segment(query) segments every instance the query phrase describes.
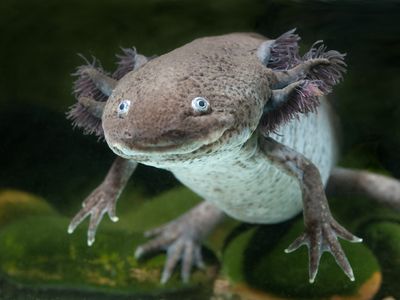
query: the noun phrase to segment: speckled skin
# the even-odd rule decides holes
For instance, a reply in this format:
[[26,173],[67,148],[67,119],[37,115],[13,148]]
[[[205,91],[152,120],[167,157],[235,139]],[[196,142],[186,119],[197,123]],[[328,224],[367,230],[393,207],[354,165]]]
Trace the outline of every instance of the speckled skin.
[[[103,126],[107,143],[117,154],[121,154],[121,148],[132,152],[125,157],[153,165],[157,160],[162,161],[170,160],[183,161],[210,152],[216,151],[223,145],[224,149],[244,144],[257,127],[262,113],[262,109],[270,95],[269,83],[272,78],[272,72],[263,66],[255,54],[262,40],[243,34],[232,34],[224,36],[198,39],[184,46],[150,61],[142,68],[128,74],[119,82],[107,104],[103,116]],[[210,103],[212,112],[205,114],[198,114],[193,111],[190,101],[197,96],[205,97]],[[125,118],[116,118],[115,112],[121,99],[128,99],[132,101],[132,107]],[[175,154],[189,154],[181,156]]]
[[[258,148],[256,129],[264,106],[269,96],[269,84],[274,77],[255,55],[257,49],[263,40],[259,38],[243,34],[233,34],[224,36],[199,39],[149,62],[146,67],[125,76],[118,84],[105,110],[103,117],[103,126],[108,144],[117,154],[141,163],[170,170],[181,182],[234,218],[251,223],[273,223],[285,220],[300,212],[302,207],[301,194],[297,181],[273,165]],[[274,137],[279,141],[303,154],[316,164],[320,170],[324,182],[326,182],[335,159],[335,144],[328,104],[325,98],[318,114],[309,114],[282,126]],[[190,105],[192,98],[203,95],[210,102],[212,113],[196,117]],[[115,117],[115,111],[121,99],[130,99],[133,103],[128,115],[123,119]]]
[[[187,280],[193,263],[201,267],[200,242],[223,217],[223,212],[239,220],[254,223],[275,223],[291,218],[304,208],[306,231],[287,249],[292,252],[304,243],[310,246],[310,282],[314,281],[318,268],[319,259],[325,248],[330,250],[351,280],[355,280],[351,268],[337,240],[337,235],[352,241],[360,241],[339,225],[331,216],[324,192],[324,187],[336,158],[335,138],[329,106],[323,97],[317,113],[315,97],[328,92],[341,76],[340,66],[343,56],[334,51],[326,52],[321,48],[312,48],[304,60],[290,54],[296,47],[297,39],[292,30],[279,40],[277,48],[270,48],[275,44],[258,35],[241,33],[198,39],[166,54],[153,59],[123,76],[116,84],[107,86],[107,80],[91,77],[96,86],[112,93],[104,105],[94,99],[78,100],[93,111],[104,108],[101,120],[106,142],[113,151],[126,160],[117,159],[103,184],[84,202],[88,204],[73,219],[69,228],[70,233],[90,213],[91,219],[88,234],[89,246],[94,242],[94,233],[105,211],[115,221],[115,203],[128,178],[138,163],[169,170],[183,183],[206,200],[178,219],[150,232],[148,236],[157,235],[155,239],[137,249],[136,257],[155,250],[167,249],[167,260],[161,282],[167,281],[178,261],[182,259],[182,279]],[[267,137],[264,128],[266,110],[279,108],[286,100],[290,105],[277,117],[282,123]],[[279,70],[266,67],[272,54],[287,60],[286,70]],[[192,100],[201,96],[210,103],[206,111],[198,111],[193,108]],[[110,187],[108,182],[118,183],[110,197],[106,191]],[[121,103],[129,103],[129,109],[121,109]],[[298,112],[313,112],[304,115]],[[296,113],[298,118],[290,120]]]
[[[235,149],[230,149],[228,153],[219,153],[204,159],[193,160],[189,163],[182,164],[169,168],[179,180],[204,198],[212,202],[226,213],[236,219],[251,223],[274,223],[286,220],[299,213],[302,209],[302,196],[298,181],[283,171],[264,155],[258,146],[257,132],[242,146]],[[326,183],[336,158],[336,143],[327,103],[325,102],[321,107],[318,114],[309,114],[291,122],[282,127],[277,134],[271,135],[278,141],[302,153],[314,163],[320,171],[323,182]]]
[[[305,230],[285,251],[290,252],[305,244],[309,249],[309,280],[314,282],[322,252],[329,251],[349,278],[354,281],[353,271],[338,241],[338,237],[354,242],[361,241],[335,221],[330,212],[324,189],[329,178],[327,191],[334,194],[361,194],[378,200],[397,209],[400,209],[400,183],[396,180],[367,172],[334,168],[337,149],[332,116],[327,100],[320,96],[328,93],[340,81],[345,70],[344,56],[317,43],[302,58],[298,53],[298,37],[292,29],[275,40],[268,40],[260,35],[239,33],[198,39],[171,52],[154,59],[138,54],[135,49],[124,49],[124,55],[120,56],[119,67],[110,77],[95,63],[78,68],[74,91],[78,101],[71,109],[69,116],[75,125],[105,138],[109,146],[118,156],[104,180],[84,201],[82,209],[75,215],[68,229],[70,233],[89,215],[88,246],[93,244],[97,227],[106,212],[113,222],[119,220],[116,216],[116,201],[136,167],[140,163],[169,170],[184,184],[203,197],[204,201],[177,219],[144,234],[153,239],[136,249],[136,259],[153,251],[167,250],[167,258],[161,279],[164,284],[170,277],[177,263],[181,261],[181,276],[184,281],[189,280],[191,266],[204,267],[201,255],[201,242],[226,214],[240,220],[252,223],[274,223],[286,220],[303,210]],[[195,110],[192,101],[197,97],[204,97],[210,105],[206,110]]]

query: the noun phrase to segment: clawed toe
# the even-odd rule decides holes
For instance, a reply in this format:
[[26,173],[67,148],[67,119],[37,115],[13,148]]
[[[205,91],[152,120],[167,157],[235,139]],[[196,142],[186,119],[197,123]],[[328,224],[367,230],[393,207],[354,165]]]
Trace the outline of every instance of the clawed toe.
[[321,222],[321,224],[314,224],[313,228],[308,228],[306,232],[299,236],[285,251],[287,253],[293,252],[301,246],[307,244],[309,256],[309,279],[310,283],[314,282],[317,274],[320,260],[323,252],[330,252],[333,256],[338,264],[351,281],[355,280],[352,268],[337,238],[340,237],[351,242],[360,242],[363,240],[355,236],[349,232],[334,220],[327,222]]
[[116,215],[116,211],[115,204],[116,198],[109,193],[105,192],[101,186],[92,192],[92,194],[82,203],[82,208],[74,217],[71,221],[68,228],[68,233],[72,234],[79,224],[90,215],[89,227],[87,233],[87,242],[88,246],[92,246],[94,242],[97,229],[104,215],[107,213],[112,221],[114,222],[118,221],[118,217]]
[[201,246],[191,239],[183,237],[173,240],[163,238],[159,237],[137,248],[135,254],[136,260],[155,252],[166,250],[167,254],[166,262],[161,277],[161,283],[164,284],[169,280],[178,263],[181,262],[181,275],[182,281],[186,283],[189,281],[191,269],[194,265],[201,269],[205,268],[201,253]]
[[201,245],[189,235],[187,236],[176,233],[175,234],[168,230],[167,225],[147,232],[144,234],[147,236],[159,236],[145,244],[138,247],[135,252],[135,258],[139,259],[150,254],[161,251],[166,251],[167,257],[166,262],[161,277],[161,283],[164,284],[169,280],[178,263],[181,263],[181,277],[183,282],[186,283],[189,281],[191,270],[193,266],[203,269],[205,265],[204,264],[201,253]]
[[161,278],[161,284],[165,284],[171,276],[174,269],[178,262],[183,258],[185,250],[184,248],[185,246],[183,240],[177,240],[177,241],[168,247],[167,254],[167,258],[163,271]]
[[307,235],[304,233],[301,235],[284,250],[286,254],[287,253],[290,253],[296,250],[303,245],[307,243]]
[[362,242],[363,240],[363,239],[356,236],[351,233],[337,222],[336,220],[332,220],[331,224],[336,234],[341,238],[350,242],[357,243]]
[[136,259],[140,259],[148,255],[156,252],[163,251],[167,249],[169,244],[173,241],[173,238],[168,238],[163,236],[159,236],[161,237],[156,238],[145,244],[138,247],[135,252],[135,257]]

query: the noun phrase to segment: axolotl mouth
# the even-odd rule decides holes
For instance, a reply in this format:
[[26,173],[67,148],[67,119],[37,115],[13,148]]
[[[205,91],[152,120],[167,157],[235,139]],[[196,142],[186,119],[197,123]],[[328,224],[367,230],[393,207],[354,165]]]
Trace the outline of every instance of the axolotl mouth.
[[[232,115],[225,116],[221,115],[189,117],[185,120],[183,128],[159,131],[157,135],[153,130],[147,132],[152,133],[146,135],[144,131],[131,129],[131,133],[126,132],[121,137],[109,132],[105,131],[105,137],[107,142],[110,147],[116,154],[128,159],[144,155],[155,155],[162,154],[166,155],[171,154],[185,154],[193,152],[199,149],[219,142],[226,132],[230,130],[235,120]],[[187,127],[188,123],[192,123],[192,127]]]

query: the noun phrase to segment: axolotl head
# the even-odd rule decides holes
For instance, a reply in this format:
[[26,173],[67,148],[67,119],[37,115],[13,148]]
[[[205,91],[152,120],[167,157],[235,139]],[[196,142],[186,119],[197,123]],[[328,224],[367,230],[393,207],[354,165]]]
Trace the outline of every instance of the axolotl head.
[[262,65],[256,57],[252,61],[251,54],[240,56],[235,53],[226,53],[216,40],[200,39],[150,61],[140,68],[124,76],[117,84],[106,104],[102,117],[102,125],[107,143],[114,152],[121,156],[134,159],[139,156],[158,155],[177,155],[195,152],[213,152],[225,147],[233,147],[243,145],[257,127],[265,102],[268,97],[266,73]]
[[319,96],[329,93],[334,85],[341,81],[345,68],[344,55],[334,50],[327,50],[323,44],[317,43],[301,57],[298,52],[299,36],[292,30],[272,41],[258,35],[238,33],[198,39],[157,58],[148,60],[131,49],[128,57],[122,57],[119,68],[110,78],[105,75],[101,68],[86,66],[78,68],[75,92],[79,102],[71,108],[69,115],[75,125],[84,128],[86,132],[104,136],[111,149],[120,156],[139,161],[167,160],[191,157],[211,154],[217,151],[242,147],[257,128],[265,136],[301,113],[315,112],[319,104]]

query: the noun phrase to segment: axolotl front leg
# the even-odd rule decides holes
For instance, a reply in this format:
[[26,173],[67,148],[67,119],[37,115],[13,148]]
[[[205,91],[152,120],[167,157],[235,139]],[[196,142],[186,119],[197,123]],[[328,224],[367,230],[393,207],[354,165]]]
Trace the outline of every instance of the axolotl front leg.
[[269,160],[270,160],[288,174],[295,177],[299,182],[302,193],[304,222],[305,226],[305,232],[296,239],[285,251],[288,253],[294,251],[303,245],[307,245],[309,250],[309,277],[310,283],[313,283],[317,274],[320,259],[323,252],[328,251],[333,255],[336,261],[350,279],[354,282],[354,277],[352,269],[344,252],[337,238],[338,237],[342,238],[351,242],[361,242],[362,240],[352,234],[340,225],[333,217],[330,211],[326,197],[323,184],[317,167],[309,160],[301,154],[269,137],[264,137],[260,136],[259,142],[260,148]]
[[90,215],[90,220],[88,232],[88,245],[91,246],[95,240],[95,234],[98,226],[105,213],[109,214],[110,219],[114,222],[118,221],[118,217],[116,215],[116,203],[119,196],[125,187],[128,180],[136,168],[138,163],[118,157],[117,156],[103,182],[83,201],[82,208],[75,216],[70,223],[68,230],[69,233],[73,233],[76,228],[86,217]]

